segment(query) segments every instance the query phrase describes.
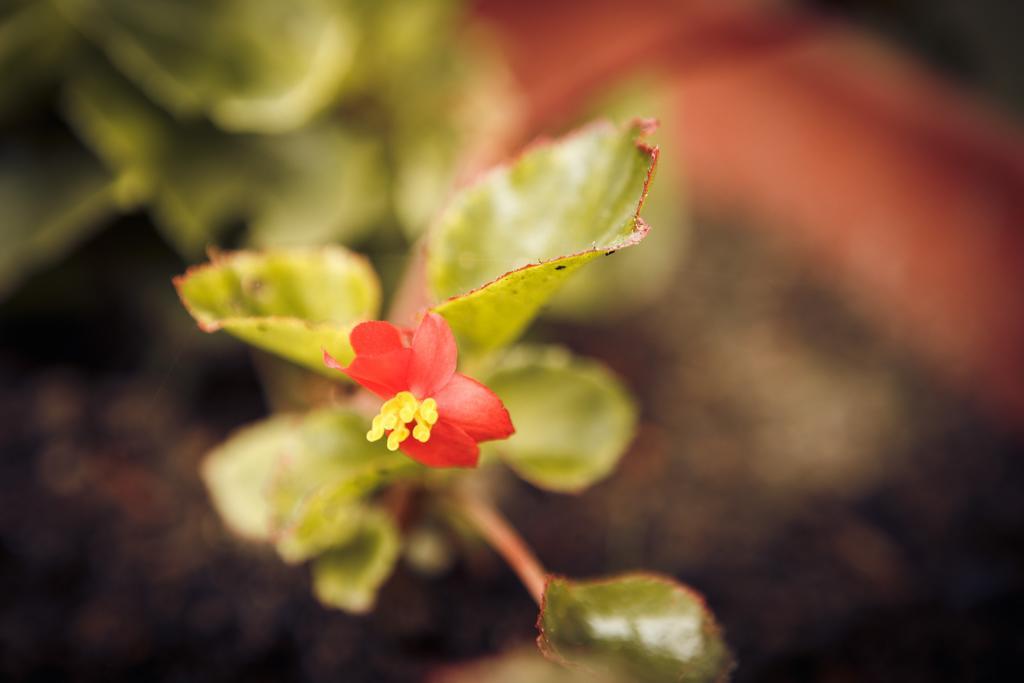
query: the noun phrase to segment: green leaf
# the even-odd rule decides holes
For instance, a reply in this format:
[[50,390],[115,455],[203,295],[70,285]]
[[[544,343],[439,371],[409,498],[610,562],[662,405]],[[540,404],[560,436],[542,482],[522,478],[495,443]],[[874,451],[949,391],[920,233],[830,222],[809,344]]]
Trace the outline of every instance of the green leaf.
[[348,340],[349,330],[360,321],[375,318],[380,302],[380,288],[375,274],[366,260],[342,248],[325,246],[317,249],[282,249],[253,252],[213,253],[211,262],[191,269],[174,280],[181,300],[203,330],[209,332],[223,329],[249,343],[336,379],[343,379],[343,374],[324,368],[321,349],[329,351],[339,362],[348,363],[354,355]]
[[354,481],[345,481],[319,489],[295,501],[300,509],[294,513],[296,518],[292,525],[276,536],[275,546],[282,559],[291,564],[303,562],[320,554],[332,547],[347,542],[360,528],[366,509],[359,499],[380,482],[380,478],[367,473]]
[[378,590],[393,571],[400,549],[400,540],[398,530],[387,515],[378,511],[368,511],[363,518],[360,528],[344,543],[325,552],[314,561],[312,570],[314,593],[322,603],[354,613],[365,613],[372,608]]
[[304,418],[296,446],[279,463],[267,487],[274,538],[279,553],[288,562],[300,562],[346,540],[359,528],[366,513],[363,498],[381,485],[399,476],[409,476],[422,471],[422,467],[401,453],[388,451],[381,443],[369,443],[365,437],[370,422],[361,415],[337,410],[313,412]]
[[115,212],[111,177],[96,159],[67,134],[51,134],[46,141],[24,138],[6,141],[0,151],[0,244],[0,298],[9,293],[21,279],[34,269],[55,261],[99,226]]
[[63,10],[87,36],[100,46],[115,65],[150,96],[179,117],[207,116],[224,129],[234,131],[279,132],[301,127],[333,101],[351,65],[355,30],[342,10],[342,4],[331,0],[293,0],[284,4],[275,0],[156,0],[58,0]]
[[486,379],[486,384],[499,395],[513,417],[516,433],[508,439],[490,446],[522,477],[539,487],[560,492],[577,492],[606,477],[614,468],[633,438],[637,419],[637,409],[627,389],[601,364],[573,356],[563,349],[519,347],[513,350]]
[[478,350],[492,349],[513,341],[573,272],[595,259],[609,256],[642,240],[650,228],[638,217],[655,167],[658,152],[638,140],[653,129],[653,123],[641,121],[620,129],[607,124],[590,126],[555,143],[536,147],[509,166],[498,169],[459,195],[442,216],[430,236],[427,269],[430,284],[437,298],[454,297],[435,307],[467,345]]
[[423,468],[406,457],[365,440],[367,421],[361,416],[339,409],[324,409],[303,415],[279,415],[242,429],[208,456],[201,471],[218,512],[233,531],[252,540],[273,541],[284,560],[297,563],[314,557],[314,588],[321,601],[354,612],[366,611],[371,606],[378,586],[389,576],[399,551],[398,533],[387,515],[366,505],[366,496],[395,477],[419,473]]
[[[275,540],[292,544],[283,554],[297,559],[302,553],[296,549],[303,543],[324,547],[329,533],[315,526],[303,526],[315,510],[331,512],[322,520],[325,528],[342,518],[341,503],[354,505],[357,498],[387,481],[402,468],[416,466],[409,459],[365,441],[367,421],[361,416],[340,409],[324,409],[303,415],[278,415],[241,429],[208,455],[203,464],[202,473],[216,508],[228,526],[239,535],[254,540]],[[346,500],[342,494],[351,492]]]
[[732,659],[719,627],[700,595],[668,577],[637,573],[606,579],[579,582],[551,576],[546,587],[538,623],[538,646],[547,657],[567,665],[617,672],[644,683],[709,683],[727,680],[732,667]]
[[[682,169],[680,164],[666,164],[658,167],[658,183],[651,190],[644,204],[644,218],[657,228],[648,235],[642,248],[628,250],[594,268],[583,269],[566,284],[551,301],[545,312],[547,317],[571,320],[613,320],[651,303],[668,288],[687,250],[687,239],[690,231],[686,193],[681,191],[685,184],[680,176]],[[603,117],[615,120],[625,120],[642,115],[664,120],[672,117],[675,110],[674,91],[668,80],[647,74],[639,74],[600,92],[598,101],[583,114],[580,121]],[[652,140],[657,141],[660,135],[653,135]]]
[[598,674],[592,671],[568,670],[543,658],[534,647],[525,647],[475,661],[446,667],[429,678],[430,683],[631,683],[636,682],[608,674]]
[[202,465],[202,475],[215,507],[228,528],[240,536],[252,540],[269,540],[271,533],[271,515],[267,497],[267,486],[282,455],[287,452],[297,426],[297,419],[292,416],[278,416],[246,427],[236,432],[225,442],[208,454]]

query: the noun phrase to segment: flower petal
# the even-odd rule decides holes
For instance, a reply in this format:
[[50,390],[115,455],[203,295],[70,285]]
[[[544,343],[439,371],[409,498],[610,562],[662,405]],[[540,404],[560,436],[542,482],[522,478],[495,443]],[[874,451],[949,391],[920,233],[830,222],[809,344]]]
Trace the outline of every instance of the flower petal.
[[343,367],[324,350],[324,362],[329,367],[342,371],[359,384],[382,398],[387,399],[402,391],[408,390],[407,373],[412,353],[411,349],[403,347],[398,350],[378,355],[357,356],[348,367]]
[[433,467],[476,467],[479,456],[479,448],[473,438],[460,428],[441,419],[432,428],[430,438],[426,443],[422,443],[411,437],[401,443],[400,449],[405,453],[422,464]]
[[396,351],[404,347],[402,332],[399,328],[387,322],[381,321],[368,321],[356,325],[350,333],[349,340],[356,355],[379,355]]
[[412,345],[413,353],[408,375],[410,391],[419,398],[426,398],[434,395],[450,380],[455,371],[457,360],[457,348],[454,336],[447,322],[439,314],[427,312],[413,336]]
[[460,373],[455,373],[447,384],[434,395],[441,419],[452,423],[460,428],[476,441],[483,441],[506,438],[515,432],[507,410],[498,396],[484,385]]

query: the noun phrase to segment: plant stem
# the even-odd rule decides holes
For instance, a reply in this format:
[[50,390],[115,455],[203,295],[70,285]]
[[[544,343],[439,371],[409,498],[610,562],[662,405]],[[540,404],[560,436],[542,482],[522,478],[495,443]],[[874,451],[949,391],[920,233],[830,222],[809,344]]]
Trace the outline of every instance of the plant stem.
[[409,481],[397,481],[387,489],[383,501],[384,507],[389,511],[398,527],[404,532],[409,528],[415,504],[415,493],[414,484]]
[[458,509],[487,542],[511,567],[536,603],[540,606],[546,582],[547,573],[537,558],[521,537],[503,516],[490,503],[475,495],[463,491],[453,498]]
[[426,267],[426,252],[424,240],[420,240],[410,248],[409,259],[394,296],[387,317],[389,321],[400,326],[415,326],[419,312],[429,307],[431,303],[430,296],[427,290]]

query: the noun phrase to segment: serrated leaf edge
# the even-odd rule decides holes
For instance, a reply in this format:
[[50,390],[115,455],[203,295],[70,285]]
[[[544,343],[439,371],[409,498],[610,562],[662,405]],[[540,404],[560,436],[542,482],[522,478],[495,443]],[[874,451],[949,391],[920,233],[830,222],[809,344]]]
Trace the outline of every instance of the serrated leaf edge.
[[[365,256],[336,245],[322,245],[315,247],[299,247],[255,249],[225,252],[213,247],[208,248],[209,262],[189,266],[185,272],[172,278],[172,283],[183,306],[203,332],[213,333],[237,323],[253,324],[258,323],[268,323],[298,325],[310,330],[340,331],[327,322],[315,322],[291,316],[278,315],[260,316],[229,316],[211,320],[197,312],[187,299],[183,292],[184,285],[192,277],[202,272],[222,266],[234,259],[263,256],[271,252],[285,252],[313,254],[319,252],[332,252],[345,258],[360,263],[371,277],[370,281],[378,302],[381,297],[381,287],[379,279],[369,259]],[[356,321],[344,328],[349,329],[360,321]]]
[[[654,119],[642,119],[638,118],[625,125],[636,129],[637,135],[633,142],[637,149],[648,155],[650,161],[639,200],[633,216],[634,224],[633,230],[625,237],[618,239],[607,245],[594,247],[570,254],[537,261],[509,271],[467,292],[450,297],[432,306],[431,310],[441,309],[447,304],[479,293],[510,275],[536,267],[573,259],[601,252],[610,255],[622,249],[636,245],[644,239],[650,230],[650,226],[639,216],[648,195],[650,186],[654,178],[660,153],[659,147],[649,145],[642,139],[655,131],[659,123]],[[509,160],[492,168],[461,190],[457,195],[469,190],[487,181],[490,177],[511,167],[527,154],[541,147],[552,146],[584,135],[595,129],[616,127],[610,121],[600,120],[587,125],[559,138],[539,138],[525,147],[520,153]],[[439,215],[444,215],[448,208]]]

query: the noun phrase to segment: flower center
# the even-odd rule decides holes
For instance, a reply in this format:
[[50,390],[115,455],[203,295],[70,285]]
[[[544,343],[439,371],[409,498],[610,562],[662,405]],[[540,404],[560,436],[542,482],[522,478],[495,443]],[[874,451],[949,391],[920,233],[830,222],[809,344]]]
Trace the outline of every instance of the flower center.
[[[371,427],[366,436],[368,441],[375,442],[383,438],[386,431],[390,432],[387,438],[387,448],[394,452],[410,435],[418,441],[425,443],[429,440],[432,426],[437,422],[439,415],[435,399],[427,398],[422,401],[417,400],[413,394],[407,391],[403,391],[383,403],[379,414],[373,418]],[[416,423],[410,431],[408,424]]]

